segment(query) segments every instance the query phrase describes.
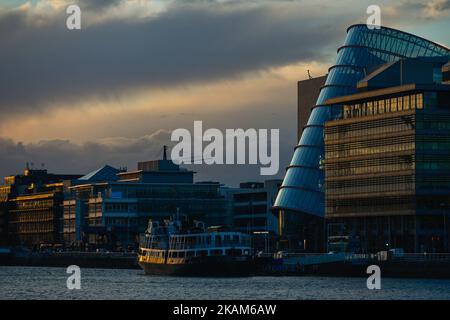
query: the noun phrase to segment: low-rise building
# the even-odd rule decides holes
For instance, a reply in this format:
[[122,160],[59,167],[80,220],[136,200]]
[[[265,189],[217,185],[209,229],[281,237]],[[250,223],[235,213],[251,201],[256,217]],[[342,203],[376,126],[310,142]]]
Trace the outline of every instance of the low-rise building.
[[23,174],[10,176],[4,178],[4,184],[0,187],[1,207],[0,211],[4,219],[3,226],[7,225],[8,244],[15,245],[36,246],[42,244],[62,244],[62,205],[64,197],[64,190],[71,180],[81,177],[78,175],[56,174],[49,174],[46,169],[37,170],[27,168]]
[[253,236],[253,245],[256,250],[269,252],[275,250],[275,244],[278,232],[278,221],[277,216],[272,213],[271,209],[282,181],[280,180],[268,180],[264,182],[245,182],[240,184],[239,188],[224,188],[223,191],[231,203],[233,226],[234,230],[254,235]]
[[219,193],[220,183],[194,183],[193,179],[194,173],[178,166],[170,160],[164,159],[139,163],[138,170],[129,172],[118,172],[118,181],[111,181],[77,184],[70,188],[72,195],[64,203],[67,220],[67,240],[111,248],[133,246],[138,242],[139,236],[145,232],[149,219],[171,219],[178,215],[183,219],[202,220],[207,226],[220,225],[230,226],[231,222],[227,200]]

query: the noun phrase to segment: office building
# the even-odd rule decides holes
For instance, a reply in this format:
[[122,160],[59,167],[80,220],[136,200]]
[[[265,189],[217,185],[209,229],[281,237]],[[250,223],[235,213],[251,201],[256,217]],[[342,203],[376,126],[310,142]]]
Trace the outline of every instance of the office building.
[[253,235],[253,247],[258,251],[262,251],[271,252],[275,250],[275,243],[277,239],[278,231],[278,218],[270,211],[282,181],[280,180],[267,180],[264,182],[249,182],[241,183],[239,188],[224,188],[223,190],[227,195],[232,207],[233,230],[239,231]]
[[337,97],[357,93],[356,84],[378,66],[405,58],[447,56],[450,52],[448,48],[411,34],[385,27],[378,29],[369,29],[365,24],[350,26],[347,31],[347,36],[343,46],[339,48],[335,65],[329,69],[327,79],[311,112],[308,122],[303,131],[277,197],[274,206],[274,212],[280,216],[282,246],[290,248],[300,247],[306,251],[324,251],[325,234],[324,230],[325,198],[323,162],[324,158],[324,126],[325,122],[333,119],[342,111],[338,108],[334,109],[325,104],[326,100]]
[[45,244],[62,244],[62,204],[64,196],[64,188],[73,179],[77,179],[81,175],[51,174],[43,169],[38,170],[27,168],[23,174],[10,176],[4,178],[4,183],[0,188],[1,199],[3,211],[3,215],[7,220],[8,243],[12,245],[22,245],[30,247]]
[[136,171],[117,173],[118,181],[107,181],[91,183],[77,184],[71,187],[71,197],[64,202],[64,209],[70,222],[66,222],[69,227],[65,236],[68,242],[66,245],[71,245],[75,242],[114,249],[121,247],[135,246],[139,239],[139,235],[143,234],[147,228],[149,219],[163,220],[176,218],[202,221],[208,226],[228,226],[232,224],[227,200],[219,192],[220,184],[215,182],[205,183],[193,183],[194,172],[185,169],[164,158],[165,159],[139,163]]
[[[341,224],[344,234],[338,234],[343,242],[353,236],[360,241],[362,251],[371,252],[400,247],[406,252],[449,252],[450,212],[450,84],[444,84],[444,77],[448,71],[443,66],[449,61],[450,57],[403,59],[381,66],[357,83],[358,93],[328,100],[324,103],[331,108],[342,108],[342,112],[337,118],[325,124],[326,219],[332,230]],[[336,235],[328,234],[330,243]]]

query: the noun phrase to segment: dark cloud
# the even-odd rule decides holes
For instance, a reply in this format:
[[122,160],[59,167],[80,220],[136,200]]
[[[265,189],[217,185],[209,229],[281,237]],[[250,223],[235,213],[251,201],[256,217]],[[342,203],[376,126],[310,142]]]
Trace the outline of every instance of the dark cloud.
[[29,143],[25,144],[20,142],[16,143],[9,139],[0,138],[0,175],[2,176],[19,173],[24,167],[26,162],[33,163],[36,168],[40,168],[43,163],[51,172],[63,173],[67,172],[72,173],[86,173],[106,164],[117,166],[129,166],[130,169],[135,169],[136,163],[138,161],[159,157],[162,145],[170,141],[170,136],[168,131],[160,130],[153,134],[134,139],[118,138],[80,144],[75,144],[68,140],[45,140],[34,143]]
[[[115,20],[87,26],[80,31],[68,31],[65,27],[65,14],[58,15],[41,24],[36,24],[22,13],[17,12],[0,17],[0,33],[2,40],[0,55],[0,108],[2,112],[10,115],[39,110],[48,105],[77,101],[92,96],[114,99],[116,93],[133,88],[165,87],[235,77],[245,72],[256,71],[293,62],[325,59],[324,46],[335,47],[336,39],[342,39],[345,34],[344,24],[330,16],[327,22],[321,21],[298,5],[290,4],[277,5],[264,2],[260,5],[182,4],[178,2],[156,18]],[[106,0],[95,3],[96,8],[106,5]]]
[[[0,138],[0,179],[5,176],[21,173],[25,167],[26,163],[33,163],[34,168],[41,168],[43,163],[49,172],[58,173],[64,173],[85,174],[107,164],[118,167],[125,166],[130,170],[135,170],[138,161],[158,159],[162,159],[162,145],[174,146],[174,142],[170,142],[170,133],[164,130],[160,130],[152,134],[135,139],[119,138],[105,139],[101,141],[89,142],[82,144],[76,144],[68,140],[48,140],[30,143],[15,142],[9,139]],[[230,186],[235,186],[244,181],[263,181],[267,179],[283,178],[286,167],[291,157],[294,140],[292,134],[287,138],[282,133],[280,149],[280,165],[278,175],[274,176],[260,176],[260,165],[182,165],[185,167],[196,172],[196,181],[218,181]]]
[[80,9],[85,10],[99,11],[115,6],[121,2],[121,0],[78,0],[73,2],[75,4],[79,5]]

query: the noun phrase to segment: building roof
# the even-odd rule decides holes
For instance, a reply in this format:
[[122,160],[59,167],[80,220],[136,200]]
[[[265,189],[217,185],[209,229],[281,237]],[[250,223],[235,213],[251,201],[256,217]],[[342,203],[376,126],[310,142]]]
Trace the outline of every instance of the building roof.
[[386,88],[373,90],[365,92],[362,92],[345,96],[338,97],[326,100],[325,105],[341,104],[361,100],[371,98],[400,93],[418,90],[423,90],[446,91],[450,91],[450,86],[438,84],[434,85],[426,85],[416,84],[412,83],[414,84],[410,84],[399,86]]
[[120,170],[107,165],[104,166],[96,170],[91,172],[80,178],[78,180],[89,182],[106,181],[115,181],[119,180],[117,174],[120,173]]
[[397,61],[393,61],[382,65],[374,70],[374,71],[370,73],[365,77],[357,83],[357,87],[367,86],[368,82],[372,79],[376,77],[378,75],[382,73],[393,65],[397,63]]

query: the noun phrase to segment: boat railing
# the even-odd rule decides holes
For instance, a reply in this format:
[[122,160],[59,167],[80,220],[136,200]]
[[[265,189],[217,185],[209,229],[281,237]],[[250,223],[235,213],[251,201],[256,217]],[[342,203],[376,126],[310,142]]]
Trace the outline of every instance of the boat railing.
[[227,241],[213,242],[207,243],[209,242],[204,242],[198,243],[194,242],[188,243],[190,242],[172,242],[171,240],[170,249],[176,250],[189,249],[213,248],[220,247],[251,247],[251,243],[248,241]]
[[450,254],[448,253],[403,253],[401,254],[395,254],[393,255],[391,260],[393,261],[410,262],[428,262],[426,261],[432,262],[430,261],[450,262]]

